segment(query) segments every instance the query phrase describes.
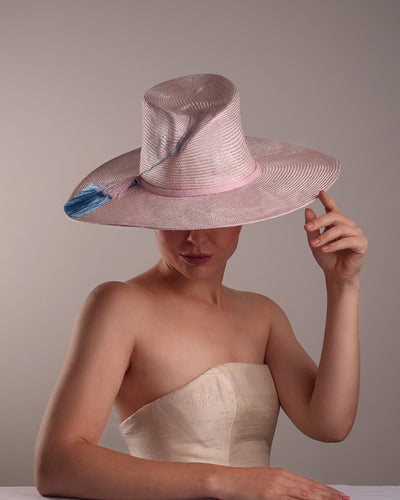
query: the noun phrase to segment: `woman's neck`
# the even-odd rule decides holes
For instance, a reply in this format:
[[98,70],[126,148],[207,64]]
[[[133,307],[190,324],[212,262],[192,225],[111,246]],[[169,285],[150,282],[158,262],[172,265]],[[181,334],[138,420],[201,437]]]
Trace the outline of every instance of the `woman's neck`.
[[151,270],[159,279],[160,283],[168,289],[170,293],[180,294],[186,298],[205,302],[219,307],[221,304],[221,299],[224,288],[222,284],[225,267],[210,275],[203,278],[191,278],[184,275],[174,268],[169,266],[162,258]]

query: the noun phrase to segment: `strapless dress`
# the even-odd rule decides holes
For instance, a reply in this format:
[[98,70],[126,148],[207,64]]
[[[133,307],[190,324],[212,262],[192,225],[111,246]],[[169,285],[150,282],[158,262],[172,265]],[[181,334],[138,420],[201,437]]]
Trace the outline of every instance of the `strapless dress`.
[[243,467],[269,467],[270,451],[279,411],[279,402],[275,386],[268,366],[264,364],[229,362],[212,367],[183,386],[143,406],[120,424],[120,430],[131,455],[141,458],[164,461],[211,463],[221,465]]

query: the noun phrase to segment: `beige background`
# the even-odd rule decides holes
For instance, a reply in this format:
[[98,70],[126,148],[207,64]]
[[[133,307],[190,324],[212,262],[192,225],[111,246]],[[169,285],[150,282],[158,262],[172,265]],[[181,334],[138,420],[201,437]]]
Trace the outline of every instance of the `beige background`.
[[[1,410],[0,485],[33,485],[32,460],[34,441],[45,406],[60,371],[74,320],[89,290],[104,280],[125,280],[153,264],[158,256],[151,231],[71,223],[63,214],[63,204],[80,178],[106,160],[141,145],[141,99],[146,89],[159,82],[189,73],[212,72],[223,74],[235,82],[241,94],[243,124],[246,134],[273,138],[315,148],[340,159],[344,173],[330,192],[347,215],[357,220],[369,238],[369,255],[362,273],[361,318],[362,381],[359,411],[353,431],[342,444],[322,444],[304,436],[281,414],[273,449],[271,464],[330,483],[371,484],[400,484],[399,463],[399,268],[398,193],[399,175],[400,1],[381,0],[200,0],[139,1],[101,0],[0,1],[1,101],[1,303],[0,391]],[[297,336],[314,359],[318,359],[323,334],[325,297],[322,276],[307,247],[303,226],[303,210],[284,217],[246,227],[226,277],[226,284],[263,293],[277,301],[287,312]],[[113,413],[101,443],[125,451]],[[321,214],[317,201],[311,206]]]

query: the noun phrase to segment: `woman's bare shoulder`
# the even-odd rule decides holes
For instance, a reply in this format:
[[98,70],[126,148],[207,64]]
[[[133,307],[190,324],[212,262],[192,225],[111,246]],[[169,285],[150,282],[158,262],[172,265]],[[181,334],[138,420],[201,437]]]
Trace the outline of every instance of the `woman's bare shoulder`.
[[255,308],[260,309],[260,311],[266,311],[271,312],[276,311],[277,308],[281,309],[276,302],[269,297],[264,295],[260,293],[247,291],[237,290],[228,288],[229,293],[236,296],[239,300],[248,305]]
[[146,287],[134,282],[130,283],[119,281],[108,281],[97,284],[91,291],[86,298],[79,315],[87,321],[100,321],[104,324],[106,321],[108,324],[117,322],[120,327],[127,323],[132,323],[135,319],[139,320],[142,314],[146,309],[146,303],[149,303]]
[[100,283],[91,290],[89,296],[95,299],[99,302],[103,301],[107,303],[117,302],[124,299],[130,301],[134,298],[138,300],[141,298],[145,299],[149,288],[146,284],[146,280],[142,278],[145,275],[139,275],[127,281],[108,281]]
[[126,294],[128,287],[126,283],[121,281],[107,281],[97,284],[92,290],[89,295],[99,300],[106,300],[111,298],[117,295]]

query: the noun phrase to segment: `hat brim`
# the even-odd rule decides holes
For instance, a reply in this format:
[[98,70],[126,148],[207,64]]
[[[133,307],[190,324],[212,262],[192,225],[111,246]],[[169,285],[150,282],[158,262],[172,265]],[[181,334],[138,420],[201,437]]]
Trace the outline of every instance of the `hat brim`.
[[[284,215],[306,206],[315,200],[321,190],[327,190],[339,177],[341,170],[340,163],[332,157],[307,148],[277,141],[246,136],[245,140],[250,153],[261,169],[261,173],[258,178],[249,184],[233,190],[211,195],[176,197],[164,196],[147,191],[140,184],[128,189],[122,197],[111,199],[90,213],[72,220],[83,222],[107,225],[138,227],[169,230],[182,230],[237,226],[256,222]],[[84,178],[71,194],[70,199],[92,183],[102,185],[116,180],[139,175],[140,157],[140,147],[113,159],[97,168]]]

